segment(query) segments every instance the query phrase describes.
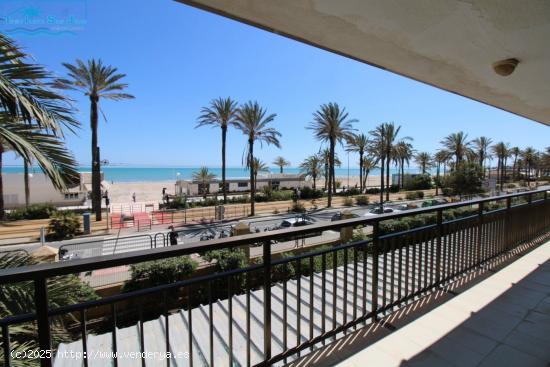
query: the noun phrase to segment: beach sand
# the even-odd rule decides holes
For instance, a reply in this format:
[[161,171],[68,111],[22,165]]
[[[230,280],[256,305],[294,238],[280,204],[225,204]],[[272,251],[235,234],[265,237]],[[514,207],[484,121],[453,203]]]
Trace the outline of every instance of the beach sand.
[[155,202],[162,202],[162,189],[166,187],[168,194],[174,194],[175,188],[175,181],[151,181],[149,182],[120,182],[108,183],[109,198],[111,198],[111,202],[117,204],[124,204],[132,202],[132,194],[136,193],[136,202],[144,203]]
[[[136,203],[158,203],[162,201],[162,189],[166,187],[168,194],[174,194],[175,190],[175,181],[160,181],[138,182],[122,182],[108,182],[108,186],[109,195],[113,204],[128,204],[132,203],[132,194],[136,193]],[[367,187],[379,187],[379,176],[369,176]],[[349,176],[349,186],[353,188],[356,184],[359,185],[359,177],[355,176]],[[337,177],[337,181],[340,181],[343,186],[348,186],[348,179],[346,175],[345,177]],[[322,188],[325,181],[321,179],[317,181],[317,188]],[[308,185],[312,185],[311,181]]]

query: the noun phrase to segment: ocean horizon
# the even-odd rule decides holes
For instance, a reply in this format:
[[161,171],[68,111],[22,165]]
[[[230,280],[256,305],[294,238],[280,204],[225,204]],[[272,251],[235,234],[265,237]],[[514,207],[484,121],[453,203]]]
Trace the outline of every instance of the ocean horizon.
[[[104,172],[105,180],[115,182],[137,182],[160,181],[173,181],[177,179],[191,179],[194,172],[198,171],[201,167],[143,167],[105,166],[100,169]],[[249,178],[249,172],[246,168],[240,167],[227,167],[226,172],[226,178]],[[349,172],[349,177],[359,176],[359,168],[350,168],[348,172],[348,168],[336,168],[335,173],[337,177],[347,177]],[[2,173],[23,173],[23,166],[8,166],[2,168]],[[296,167],[285,167],[283,173],[297,174],[301,172],[300,168]],[[207,167],[217,178],[221,179],[221,167]],[[82,166],[78,168],[79,172],[91,172],[91,167]],[[368,176],[378,176],[380,173],[380,169],[373,169]],[[404,170],[407,173],[419,173],[418,169],[409,168]],[[279,173],[279,167],[270,167],[270,173]],[[40,168],[34,166],[29,172],[40,172]],[[391,168],[390,173],[398,173],[397,169]]]

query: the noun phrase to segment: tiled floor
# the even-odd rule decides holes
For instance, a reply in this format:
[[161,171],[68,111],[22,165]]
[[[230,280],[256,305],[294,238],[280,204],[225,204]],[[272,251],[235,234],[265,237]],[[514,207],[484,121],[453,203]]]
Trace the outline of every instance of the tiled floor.
[[330,362],[323,365],[335,365],[340,367],[391,366],[495,366],[501,367],[512,366],[550,366],[550,242],[547,242],[474,286],[468,289],[410,323],[383,337],[366,348],[346,358],[337,352],[330,354]]

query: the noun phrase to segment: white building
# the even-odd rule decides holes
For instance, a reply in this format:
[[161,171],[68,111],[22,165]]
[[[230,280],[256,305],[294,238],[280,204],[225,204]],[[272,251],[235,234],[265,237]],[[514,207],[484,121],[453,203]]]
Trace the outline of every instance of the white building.
[[[49,203],[58,206],[65,206],[82,205],[86,200],[91,189],[91,172],[80,173],[79,182],[65,191],[60,191],[56,189],[49,178],[44,173],[35,173],[29,174],[29,178],[30,204],[40,204]],[[2,175],[3,181],[3,192],[4,204],[7,209],[20,207],[25,205],[25,198],[24,173],[5,173]],[[102,186],[104,185],[103,180],[103,173],[101,173]]]
[[[306,185],[305,175],[297,174],[271,174],[267,176],[258,176],[256,184],[256,189],[260,191],[267,186],[271,186],[273,190],[300,188]],[[203,194],[203,190],[199,181],[189,180],[178,180],[176,183],[176,194],[193,196]],[[230,178],[225,180],[228,186],[228,192],[233,193],[246,192],[250,191],[250,187],[249,178]],[[208,183],[208,193],[215,193],[222,192],[222,185],[221,180],[216,179]]]

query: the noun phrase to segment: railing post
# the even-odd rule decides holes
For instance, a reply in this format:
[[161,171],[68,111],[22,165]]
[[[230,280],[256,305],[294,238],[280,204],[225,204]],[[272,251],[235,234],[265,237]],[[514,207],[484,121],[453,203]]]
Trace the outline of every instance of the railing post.
[[[38,333],[39,349],[43,352],[48,353],[52,350],[51,345],[51,338],[50,325],[48,315],[48,306],[47,283],[45,278],[34,279],[34,286],[35,290],[34,299],[36,308],[36,312]],[[40,361],[41,367],[52,367],[52,360],[49,358],[41,358]]]
[[477,248],[477,265],[481,265],[482,243],[482,236],[483,218],[484,202],[480,202],[478,205],[478,219]]
[[443,233],[442,226],[443,221],[442,210],[438,208],[437,212],[436,225],[437,234],[436,253],[436,278],[435,282],[436,286],[439,286],[441,282],[441,255],[442,237]]
[[264,278],[264,364],[269,365],[268,361],[271,359],[271,341],[272,337],[271,332],[271,247],[271,240],[263,241],[263,256]]
[[[378,306],[378,260],[379,238],[379,222],[377,221],[373,223],[372,242],[372,247],[373,249],[372,254],[373,258],[372,283],[372,321],[375,322],[377,318]],[[363,260],[366,261],[366,259]]]
[[514,231],[510,228],[511,224],[511,199],[509,196],[506,200],[506,207],[505,224],[505,228],[506,232],[505,237],[506,244],[505,245],[505,251],[507,251],[511,249],[512,245],[512,231]]

